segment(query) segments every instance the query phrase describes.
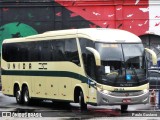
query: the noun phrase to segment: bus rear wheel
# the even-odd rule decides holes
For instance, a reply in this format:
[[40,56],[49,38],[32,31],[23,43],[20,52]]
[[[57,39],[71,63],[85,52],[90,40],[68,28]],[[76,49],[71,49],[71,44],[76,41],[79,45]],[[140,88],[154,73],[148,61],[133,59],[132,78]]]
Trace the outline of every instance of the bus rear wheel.
[[121,111],[123,112],[127,111],[128,107],[128,105],[121,105]]
[[79,97],[79,102],[81,111],[82,110],[87,110],[87,105],[84,100],[84,96],[82,91],[81,90]]
[[18,87],[15,89],[15,93],[16,101],[18,104],[22,104],[23,103],[21,93],[20,89]]
[[24,102],[24,105],[29,105],[30,103],[29,92],[28,87],[25,86],[23,89],[22,93],[22,97]]

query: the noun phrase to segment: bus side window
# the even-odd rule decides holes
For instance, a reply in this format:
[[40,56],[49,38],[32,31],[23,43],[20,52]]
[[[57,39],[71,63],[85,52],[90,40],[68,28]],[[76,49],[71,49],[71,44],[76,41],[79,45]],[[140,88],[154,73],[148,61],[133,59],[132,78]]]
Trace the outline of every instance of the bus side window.
[[16,62],[27,61],[28,59],[28,53],[26,45],[27,43],[24,44],[20,43],[10,43],[8,44],[3,44],[3,51],[2,49],[3,55],[2,53],[4,60],[5,60],[9,62]]
[[56,57],[58,61],[66,61],[65,56],[65,50],[64,49],[65,45],[65,41],[64,40],[60,40],[56,42]]
[[41,46],[41,61],[51,61],[51,46],[50,41],[43,41],[41,44],[42,48]]
[[2,58],[6,61],[8,61],[8,53],[7,50],[8,52],[7,45],[7,44],[2,44]]
[[2,51],[2,55],[4,56],[2,56],[4,60],[8,61],[6,62],[11,62],[12,61],[11,59],[12,57],[11,56],[11,52],[12,48],[11,50],[12,46],[11,48],[11,43],[7,44],[3,44]]
[[79,56],[78,51],[76,40],[75,38],[73,38],[65,40],[65,52],[66,60],[69,61],[70,61],[78,65],[80,64]]
[[56,52],[55,54],[56,49],[55,45],[56,47],[55,43],[56,45],[56,41],[54,40],[55,41],[51,41],[51,61],[56,61],[56,54],[55,56]]
[[40,61],[40,55],[41,49],[40,42],[30,42],[29,45],[29,50],[30,48],[29,52],[30,50],[29,55],[29,61]]
[[17,62],[18,60],[18,54],[19,56],[18,50],[19,52],[18,45],[15,43],[11,43],[12,45],[12,47],[10,47],[10,53],[8,53],[14,57],[10,57],[10,61],[13,62]]
[[62,40],[52,40],[50,44],[51,48],[51,54],[50,52],[51,56],[51,60],[54,61],[65,61],[65,57],[64,53],[65,55],[64,50],[64,46],[65,42]]
[[28,48],[27,44],[29,43],[19,43],[17,44],[18,48],[18,61],[28,61],[28,49],[26,48]]
[[82,53],[83,64],[84,64],[86,74],[92,78],[95,78],[95,74],[93,73],[95,73],[95,69],[93,69],[95,65],[94,66],[95,62],[94,57],[92,53],[87,50],[86,51],[86,47],[90,47],[94,48],[94,43],[92,41],[85,38],[79,38],[80,45]]
[[94,56],[93,54],[88,54],[87,59],[87,64],[88,68],[87,69],[87,73],[91,78],[95,79],[96,77],[96,66]]

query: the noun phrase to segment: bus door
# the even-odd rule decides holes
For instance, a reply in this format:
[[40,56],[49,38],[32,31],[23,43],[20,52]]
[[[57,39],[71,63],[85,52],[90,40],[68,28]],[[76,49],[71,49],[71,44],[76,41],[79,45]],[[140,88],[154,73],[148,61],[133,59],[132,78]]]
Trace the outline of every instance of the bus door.
[[87,67],[88,71],[87,69],[88,73],[88,74],[90,78],[88,80],[88,89],[89,87],[88,91],[89,97],[89,102],[92,103],[96,103],[97,101],[96,82],[95,83],[96,77],[96,69],[95,60],[93,56],[88,57],[90,56],[88,56],[87,60],[88,68]]
[[90,80],[88,80],[88,89],[89,87],[88,91],[89,97],[89,102],[92,103],[96,103],[97,101],[97,96],[96,87],[96,83],[94,81]]

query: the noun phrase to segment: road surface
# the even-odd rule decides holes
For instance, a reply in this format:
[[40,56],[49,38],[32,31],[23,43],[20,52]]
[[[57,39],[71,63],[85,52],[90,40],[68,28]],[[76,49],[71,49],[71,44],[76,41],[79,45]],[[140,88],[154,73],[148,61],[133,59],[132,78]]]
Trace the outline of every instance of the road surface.
[[117,120],[117,116],[119,120],[128,119],[125,117],[130,117],[130,120],[136,118],[136,120],[141,119],[149,119],[160,120],[160,112],[158,108],[156,107],[152,107],[148,104],[144,105],[130,105],[127,112],[122,113],[120,110],[120,106],[94,106],[88,105],[88,111],[81,111],[79,108],[79,104],[72,103],[68,104],[62,103],[53,103],[50,101],[45,101],[34,103],[34,104],[30,106],[18,105],[14,97],[12,97],[4,96],[1,91],[0,94],[0,117],[2,117],[2,114],[4,119],[4,114],[7,112],[11,113],[14,118],[20,117],[21,118],[30,116],[32,120],[33,119],[42,119],[44,120],[44,116],[45,117],[48,119],[107,119],[115,119]]

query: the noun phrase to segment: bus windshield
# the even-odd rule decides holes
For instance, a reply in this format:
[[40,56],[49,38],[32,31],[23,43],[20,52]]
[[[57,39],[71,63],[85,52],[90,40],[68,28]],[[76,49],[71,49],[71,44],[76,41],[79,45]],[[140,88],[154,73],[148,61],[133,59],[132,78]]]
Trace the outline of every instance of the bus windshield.
[[102,65],[98,75],[97,79],[100,83],[117,86],[134,86],[147,83],[146,76],[146,66],[144,53],[144,49],[143,45],[139,43],[140,44],[127,43],[117,44],[101,43],[97,43],[95,44],[96,50],[100,53],[101,59],[101,61]]

